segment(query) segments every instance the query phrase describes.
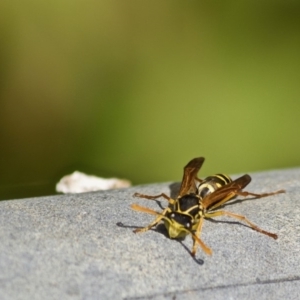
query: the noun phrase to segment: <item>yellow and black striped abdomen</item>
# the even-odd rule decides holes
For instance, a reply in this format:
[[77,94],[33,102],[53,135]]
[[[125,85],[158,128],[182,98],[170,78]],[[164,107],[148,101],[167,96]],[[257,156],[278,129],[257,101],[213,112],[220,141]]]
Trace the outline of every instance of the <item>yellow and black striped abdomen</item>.
[[198,189],[198,194],[200,197],[202,199],[208,195],[212,193],[221,187],[226,185],[233,181],[232,180],[228,175],[222,174],[215,174],[217,175],[210,176],[206,178],[199,184]]

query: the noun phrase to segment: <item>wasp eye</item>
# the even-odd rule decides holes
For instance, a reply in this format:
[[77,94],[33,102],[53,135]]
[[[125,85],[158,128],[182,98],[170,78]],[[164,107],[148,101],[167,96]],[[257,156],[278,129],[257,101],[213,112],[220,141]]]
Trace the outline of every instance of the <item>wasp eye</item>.
[[191,225],[188,221],[186,224],[186,228],[190,228]]
[[169,216],[172,218],[176,217],[175,216],[175,214],[173,213]]

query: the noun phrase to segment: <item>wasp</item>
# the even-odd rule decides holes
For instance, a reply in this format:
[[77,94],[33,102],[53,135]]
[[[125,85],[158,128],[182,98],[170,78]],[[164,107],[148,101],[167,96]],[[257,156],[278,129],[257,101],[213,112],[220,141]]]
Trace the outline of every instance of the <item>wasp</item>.
[[245,223],[255,230],[276,240],[278,238],[277,234],[266,231],[254,224],[244,216],[223,210],[216,210],[237,196],[254,196],[254,199],[265,197],[285,192],[285,190],[281,190],[274,192],[258,194],[242,190],[251,182],[251,177],[247,174],[233,180],[228,176],[224,174],[218,174],[208,177],[203,180],[197,177],[197,175],[204,161],[204,157],[199,157],[191,160],[184,168],[184,173],[180,188],[178,197],[173,199],[164,193],[154,196],[136,193],[132,196],[151,200],[155,200],[161,197],[168,201],[169,205],[161,212],[160,212],[135,204],[130,205],[133,210],[151,214],[156,216],[155,220],[146,227],[134,230],[135,233],[144,232],[155,226],[161,221],[163,221],[170,238],[175,239],[181,239],[191,234],[193,241],[193,246],[190,255],[195,256],[198,244],[206,254],[211,255],[212,251],[202,240],[200,236],[204,219],[214,218],[220,216],[227,216],[238,220]]

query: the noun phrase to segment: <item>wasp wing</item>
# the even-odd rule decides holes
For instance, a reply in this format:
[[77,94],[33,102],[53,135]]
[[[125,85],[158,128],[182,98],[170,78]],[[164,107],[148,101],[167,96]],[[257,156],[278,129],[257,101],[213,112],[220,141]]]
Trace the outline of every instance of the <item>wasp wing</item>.
[[235,197],[238,191],[240,191],[251,182],[251,177],[247,174],[246,174],[226,185],[221,187],[212,193],[206,196],[202,201],[203,207],[206,209],[213,209],[225,203]]
[[203,157],[199,157],[191,160],[184,168],[184,172],[182,181],[181,186],[179,192],[179,196],[182,196],[189,193],[197,191],[196,190],[196,186],[195,181],[194,181],[197,175],[197,174],[205,160]]

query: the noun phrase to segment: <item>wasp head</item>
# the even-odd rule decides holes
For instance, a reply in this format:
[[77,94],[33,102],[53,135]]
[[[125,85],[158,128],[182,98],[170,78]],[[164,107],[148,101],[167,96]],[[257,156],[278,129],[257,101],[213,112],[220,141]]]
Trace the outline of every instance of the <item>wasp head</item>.
[[164,219],[164,223],[168,232],[170,238],[176,238],[178,239],[183,238],[190,233],[192,229],[193,223],[191,216],[182,213],[174,212],[169,212]]

